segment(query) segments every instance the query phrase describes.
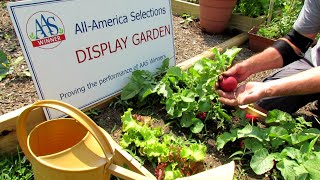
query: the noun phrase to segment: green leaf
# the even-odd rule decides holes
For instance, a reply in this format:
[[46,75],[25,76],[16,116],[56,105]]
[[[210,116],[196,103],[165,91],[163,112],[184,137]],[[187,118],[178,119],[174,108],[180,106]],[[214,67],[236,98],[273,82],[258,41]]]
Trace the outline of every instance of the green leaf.
[[175,101],[172,99],[167,99],[166,102],[166,110],[169,115],[173,116],[174,114],[175,109],[176,101]]
[[281,139],[275,138],[274,138],[270,140],[271,144],[272,147],[276,149],[280,147],[281,145],[285,144],[285,141]]
[[164,72],[169,68],[169,64],[170,60],[169,58],[165,58],[162,63],[161,67],[156,69],[160,72],[158,73],[163,73]]
[[308,152],[308,156],[313,150],[314,146],[317,142],[319,137],[319,134],[317,137],[312,140],[309,144],[307,154]]
[[199,61],[196,63],[195,64],[192,69],[196,70],[194,71],[198,73],[203,71],[204,67],[205,66],[201,63],[204,61]]
[[183,90],[180,97],[181,97],[182,101],[187,102],[194,102],[195,100],[195,98],[196,94],[190,90],[188,89],[184,89],[186,90]]
[[229,59],[230,63],[231,63],[236,56],[242,49],[243,48],[230,48],[232,49],[228,49],[222,54],[225,55],[230,59],[230,61]]
[[[268,134],[272,147],[277,148],[281,145],[285,143],[284,138],[288,136],[288,131],[284,128],[280,126],[270,126],[272,127],[268,128]],[[289,140],[289,138],[285,138],[288,140]]]
[[293,145],[298,144],[302,142],[307,141],[307,140],[317,138],[320,133],[320,131],[318,129],[314,128],[309,128],[311,129],[306,129],[299,133],[293,134],[291,136],[291,142]]
[[192,117],[193,119],[194,117],[194,115],[189,113],[184,113],[181,119],[180,123],[181,127],[183,127],[187,128],[191,126],[192,125],[193,125]]
[[307,173],[308,173],[304,167],[299,165],[299,164],[295,162],[297,161],[284,159],[283,160],[278,162],[276,166],[279,171],[280,169],[281,175],[282,175],[284,179],[290,180],[301,179],[306,179],[302,177],[306,177]]
[[240,151],[237,151],[230,155],[229,158],[232,158],[232,160],[241,160],[241,157],[243,157],[245,153],[243,150],[238,150]]
[[9,62],[7,58],[7,56],[4,52],[0,50],[0,81],[1,81],[3,77],[4,79],[9,71],[10,65],[9,67]]
[[165,169],[165,175],[164,180],[171,180],[176,179],[180,177],[183,177],[183,175],[180,170],[181,169],[176,169],[176,167],[174,167],[178,164],[176,163],[171,163],[173,164],[169,164]]
[[122,123],[123,121],[122,127],[123,131],[127,131],[132,130],[130,129],[136,130],[140,129],[140,127],[137,123],[132,117],[131,111],[133,110],[129,108],[121,117]]
[[277,137],[281,136],[289,134],[288,133],[288,131],[284,128],[280,126],[270,126],[272,127],[268,128],[268,133],[269,137]]
[[127,148],[132,142],[132,141],[129,135],[127,134],[129,133],[124,133],[126,134],[123,134],[121,139],[120,144],[123,148]]
[[236,132],[238,131],[234,130],[232,131],[230,132],[232,133],[226,132],[225,131],[222,135],[218,135],[217,138],[216,142],[217,148],[217,150],[221,150],[224,146],[224,145],[230,141],[234,142],[237,138],[237,134]]
[[293,121],[293,119],[290,114],[287,113],[276,109],[275,110],[269,111],[267,117],[265,121],[267,123],[277,123],[289,121]]
[[309,178],[312,179],[319,179],[320,175],[320,152],[316,152],[314,157],[309,159],[309,160],[304,163],[303,164],[303,165],[308,172],[309,174]]
[[255,173],[259,175],[263,174],[272,169],[274,165],[274,156],[269,154],[267,149],[263,148],[263,149],[256,150],[250,162],[250,166]]
[[143,150],[148,156],[153,157],[159,157],[168,156],[169,154],[169,148],[165,145],[167,144],[161,144],[158,142],[159,140],[157,142],[152,144],[148,143],[146,143],[145,148],[144,146]]
[[[140,93],[142,89],[145,89],[145,92],[147,92],[147,88],[152,88],[152,85],[145,80],[152,80],[152,74],[149,72],[141,70],[137,70],[133,72],[129,82],[128,83],[122,90],[121,94],[121,98],[122,100],[126,100],[130,99],[134,97]],[[146,85],[147,84],[146,88],[144,85]]]
[[194,162],[199,162],[204,160],[206,156],[206,151],[207,149],[205,145],[201,144],[194,144],[194,143],[189,146],[183,146],[181,150],[181,157],[187,159],[185,160],[190,160]]
[[255,126],[252,126],[249,124],[247,125],[242,129],[238,131],[238,138],[248,137],[252,137],[257,139],[262,142],[263,141],[267,138],[267,134],[266,130],[259,128]]
[[244,140],[245,146],[246,148],[252,150],[250,151],[254,152],[263,148],[264,148],[263,144],[261,142],[254,138],[247,138]]
[[169,85],[161,81],[156,87],[154,91],[156,91],[156,89],[159,95],[163,95],[163,97],[168,98],[172,96],[173,92],[173,90],[171,89]]
[[198,102],[199,110],[199,111],[203,112],[207,112],[210,111],[211,107],[211,100],[208,98],[200,98],[202,99]]
[[300,150],[292,147],[286,147],[281,151],[280,155],[281,153],[281,156],[285,156],[289,157],[294,160],[298,160],[296,161],[300,163],[303,161],[302,157],[301,152]]
[[201,132],[204,126],[203,122],[199,119],[198,118],[194,118],[192,119],[193,123],[193,127],[192,125],[190,129],[191,131],[191,132],[196,134]]
[[173,76],[178,78],[179,79],[183,78],[182,77],[182,71],[179,67],[175,66],[171,67],[167,70],[167,76]]
[[[121,95],[121,99],[123,100],[128,100],[125,98],[131,97],[131,98],[135,97],[137,92],[138,92],[139,95],[141,93],[142,94],[141,97],[140,102],[141,102],[145,99],[150,95],[156,92],[155,88],[150,89],[149,87],[148,89],[144,89],[144,92],[141,88],[140,92],[137,91],[131,93],[133,94],[130,94],[126,92],[125,93],[127,94],[123,95],[126,97],[124,98],[123,99]],[[130,88],[126,89],[126,91],[131,89],[128,89]]]

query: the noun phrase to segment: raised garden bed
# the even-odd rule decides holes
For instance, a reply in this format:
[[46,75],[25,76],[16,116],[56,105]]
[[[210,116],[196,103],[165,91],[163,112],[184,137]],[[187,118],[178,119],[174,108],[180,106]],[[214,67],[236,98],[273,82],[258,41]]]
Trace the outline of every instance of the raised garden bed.
[[[1,146],[0,149],[1,153],[11,153],[16,151],[17,144],[16,133],[15,128],[16,130],[16,122],[21,112],[25,110],[25,109],[30,106],[26,106],[17,110],[4,115],[0,116],[0,131],[2,135],[0,138],[0,142]],[[45,119],[42,109],[35,109],[30,115],[27,120],[28,124],[27,130],[32,129],[38,124],[46,120]],[[222,51],[226,49],[226,48],[230,48],[234,46],[239,46],[247,40],[247,34],[241,34],[230,40],[216,47]],[[121,166],[129,165],[127,163],[132,163],[130,160],[132,157],[126,153],[117,145],[116,152],[115,162]],[[183,69],[187,69],[192,66],[195,62],[201,58],[206,57],[211,57],[214,55],[211,50],[207,50],[201,54],[196,57],[190,59],[190,60],[178,65],[180,67]],[[139,167],[135,161],[134,164],[136,165],[131,166],[130,169],[134,169],[136,173],[144,175],[151,174],[142,167]],[[109,100],[101,104],[100,104],[98,110],[104,107],[110,103]],[[228,172],[232,173],[234,168],[231,163],[227,166],[232,169]],[[199,176],[208,176],[200,172]],[[95,107],[91,107],[88,111],[92,110]],[[110,140],[112,143],[116,143],[114,141]],[[214,171],[210,171],[211,174]]]
[[[238,143],[240,143],[241,136],[234,137],[234,133],[230,135],[237,140],[232,143],[228,139],[220,138],[220,140],[228,141],[231,143],[225,144],[225,149],[221,150],[221,142],[216,141],[216,134],[213,132],[218,125],[208,121],[209,124],[207,134],[199,134],[197,137],[207,145],[208,149],[207,160],[204,165],[209,169],[230,162],[231,158],[227,158],[236,150],[249,152],[246,150],[240,149]],[[98,125],[102,127],[113,137],[120,137],[122,124],[119,117],[123,114],[124,108],[115,98],[111,101],[105,102],[98,108],[91,107],[87,112]],[[10,113],[0,116],[0,130],[1,134],[0,141],[1,146],[0,150],[4,150],[8,148],[12,148],[12,152],[16,150],[15,123],[17,117],[23,109],[21,109]],[[275,169],[265,174],[258,176],[248,169],[244,165],[248,165],[248,159],[245,158],[253,154],[243,154],[243,159],[237,159],[237,167],[235,175],[235,179],[272,179],[271,174]],[[198,60],[202,57],[208,57],[212,56],[212,52],[208,50],[197,56],[177,65],[178,66],[187,69],[193,65]],[[33,127],[44,120],[43,112],[39,110],[40,112],[40,117],[34,115],[31,121],[34,124],[29,124],[29,129]],[[186,136],[186,132],[175,126],[177,123],[173,123],[166,125],[172,129],[177,134],[181,136]],[[239,43],[233,45],[238,46],[248,39],[248,34],[241,34],[241,41],[232,39],[229,41],[235,41]],[[243,132],[249,129],[239,129],[237,130],[242,136],[246,135],[249,141],[253,138],[252,134],[244,134]],[[186,48],[190,48],[190,46],[194,45],[193,41],[187,41],[183,47]],[[150,173],[153,173],[154,167],[146,165],[146,167]],[[216,47],[220,48],[229,47],[224,44],[221,44]],[[153,115],[161,115],[161,111],[155,111]],[[264,163],[255,163],[255,169],[261,164],[264,165]],[[138,112],[144,114],[146,109],[143,109]],[[264,155],[265,149],[259,153]],[[226,131],[225,137],[228,137],[228,132]],[[187,138],[194,138],[195,136],[190,137],[188,134]],[[117,143],[120,139],[114,138]],[[250,143],[245,142],[246,145],[250,145]],[[235,125],[238,121],[233,121]],[[221,151],[216,151],[218,147]],[[179,30],[183,31],[183,27]],[[220,143],[219,147],[216,146]],[[208,177],[214,177],[213,175]],[[197,179],[203,179],[202,177]],[[34,113],[37,114],[36,110]],[[253,140],[252,142],[257,142]],[[270,163],[269,161],[268,168]],[[256,126],[254,126],[255,130]]]
[[262,24],[266,21],[266,16],[261,16],[254,18],[246,16],[244,16],[240,14],[232,14],[231,19],[229,23],[229,28],[233,29],[232,28],[240,30],[244,32],[246,32],[250,31],[253,27],[258,26]]
[[175,15],[183,15],[184,13],[194,17],[194,18],[198,18],[200,17],[199,8],[199,4],[195,4],[195,3],[188,2],[181,0],[172,0],[172,13]]
[[258,27],[254,27],[248,32],[249,38],[249,49],[255,52],[260,52],[267,48],[271,46],[275,41],[274,39],[270,39],[256,34],[259,29]]
[[[229,24],[228,23],[228,28],[232,29],[236,29],[241,31],[244,32],[248,32],[252,27],[257,26],[265,22],[266,18],[266,16],[261,16],[254,18],[233,13],[231,17]],[[172,13],[175,15],[181,15],[186,14],[190,15],[195,18],[199,18],[200,16],[200,12],[199,4],[191,3],[192,2],[187,2],[183,0],[172,0]]]

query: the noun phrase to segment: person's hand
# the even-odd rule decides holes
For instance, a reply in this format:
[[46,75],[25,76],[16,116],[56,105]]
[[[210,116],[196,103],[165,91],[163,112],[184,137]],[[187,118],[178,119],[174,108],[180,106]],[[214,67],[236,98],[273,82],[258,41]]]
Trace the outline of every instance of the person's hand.
[[245,80],[251,75],[250,70],[246,65],[245,63],[239,63],[237,64],[236,64],[230,68],[226,71],[222,73],[222,76],[232,76],[236,78],[238,83],[240,83]]
[[251,75],[250,72],[244,63],[238,63],[233,66],[226,71],[222,73],[219,77],[219,79],[215,85],[214,89],[216,90],[221,88],[219,88],[219,84],[225,75],[227,78],[228,76],[232,76],[236,78],[238,83],[240,83],[245,80]]
[[225,92],[221,90],[216,90],[219,95],[219,101],[226,105],[233,106],[243,105],[253,103],[265,97],[266,97],[266,88],[264,83],[260,82],[250,82],[248,83],[240,86],[233,92]]

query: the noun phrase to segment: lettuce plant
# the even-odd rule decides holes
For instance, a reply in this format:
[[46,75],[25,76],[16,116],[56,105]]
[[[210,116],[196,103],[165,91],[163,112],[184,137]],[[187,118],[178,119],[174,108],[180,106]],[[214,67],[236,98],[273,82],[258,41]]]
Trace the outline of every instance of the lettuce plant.
[[[169,119],[177,120],[182,128],[189,128],[194,133],[200,133],[205,125],[204,121],[209,120],[209,119],[218,121],[218,128],[224,126],[224,120],[231,120],[231,116],[227,114],[223,106],[218,100],[218,94],[213,89],[218,80],[219,75],[229,67],[237,54],[242,49],[238,48],[229,49],[221,55],[218,50],[219,49],[214,48],[215,59],[213,60],[206,58],[201,59],[192,67],[185,71],[176,66],[172,67],[168,67],[168,59],[164,61],[162,67],[154,74],[149,71],[141,70],[134,71],[128,84],[123,89],[121,95],[122,100],[134,99],[136,103],[133,106],[149,104],[150,102],[162,104],[166,111]],[[206,117],[199,118],[199,114],[206,114]]]

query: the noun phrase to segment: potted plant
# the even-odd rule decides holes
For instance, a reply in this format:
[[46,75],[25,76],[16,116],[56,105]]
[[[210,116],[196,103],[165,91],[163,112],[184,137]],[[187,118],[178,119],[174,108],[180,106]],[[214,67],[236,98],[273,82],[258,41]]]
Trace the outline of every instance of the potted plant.
[[228,27],[231,29],[237,29],[244,32],[248,32],[252,27],[257,26],[264,23],[266,20],[268,12],[269,6],[269,0],[258,0],[254,1],[250,0],[238,0],[236,5],[233,11]]
[[255,52],[259,52],[272,45],[275,41],[277,39],[286,35],[292,28],[294,23],[298,16],[300,11],[301,11],[303,5],[303,1],[297,0],[293,0],[289,2],[291,3],[283,3],[282,5],[282,9],[281,14],[280,14],[272,19],[272,20],[269,24],[261,25],[257,27],[253,27],[248,33],[249,37],[249,49]]
[[[275,41],[275,39],[273,38],[264,37],[264,36],[258,34],[259,28],[261,27],[257,27],[255,26],[248,32],[249,40],[249,49],[254,52],[260,52],[262,51],[273,44]],[[273,33],[275,31],[270,31],[270,33]],[[260,30],[262,30],[265,28],[261,28]]]
[[223,32],[226,28],[228,24],[231,17],[232,12],[236,4],[237,0],[200,0],[199,5],[200,3],[200,25],[203,31],[209,33],[219,33]]

